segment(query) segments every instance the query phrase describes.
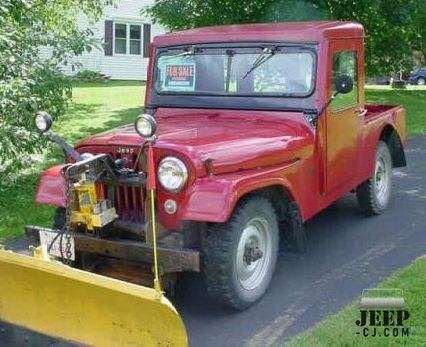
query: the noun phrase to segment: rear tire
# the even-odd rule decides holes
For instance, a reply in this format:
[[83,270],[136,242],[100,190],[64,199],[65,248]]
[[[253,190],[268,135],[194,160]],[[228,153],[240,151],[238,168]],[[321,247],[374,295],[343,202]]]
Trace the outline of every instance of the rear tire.
[[277,219],[274,207],[268,199],[258,196],[251,196],[238,205],[229,221],[222,224],[215,224],[209,231],[203,246],[204,252],[203,256],[204,272],[209,294],[217,301],[238,310],[243,310],[252,305],[264,295],[268,288],[277,262],[279,241],[279,232]]
[[392,176],[392,159],[389,148],[385,142],[381,141],[377,145],[376,154],[374,175],[357,187],[356,192],[359,206],[362,211],[369,215],[380,215],[387,207],[391,196]]
[[426,78],[422,77],[419,77],[417,80],[417,85],[426,85]]

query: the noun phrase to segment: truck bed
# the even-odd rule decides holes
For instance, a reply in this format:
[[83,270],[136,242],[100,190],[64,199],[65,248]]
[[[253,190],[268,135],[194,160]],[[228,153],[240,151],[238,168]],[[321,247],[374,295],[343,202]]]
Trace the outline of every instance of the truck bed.
[[390,110],[390,109],[398,107],[398,105],[388,105],[372,104],[368,104],[364,106],[367,111],[367,112],[365,115],[365,119],[367,119],[374,118],[380,114],[385,113],[385,112]]

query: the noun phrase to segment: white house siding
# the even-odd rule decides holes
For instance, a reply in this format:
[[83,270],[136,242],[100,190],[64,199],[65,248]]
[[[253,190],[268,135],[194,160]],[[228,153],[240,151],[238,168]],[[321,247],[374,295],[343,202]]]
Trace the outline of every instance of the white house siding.
[[112,56],[105,55],[103,48],[93,50],[89,53],[85,53],[74,60],[82,65],[73,72],[70,65],[64,67],[64,71],[68,74],[72,74],[80,70],[88,70],[97,71],[108,76],[112,79],[131,80],[146,80],[147,76],[147,70],[148,58],[143,57],[143,34],[144,24],[151,24],[151,41],[156,35],[163,34],[165,31],[161,26],[151,23],[150,19],[141,15],[141,9],[152,4],[153,0],[122,0],[114,7],[110,7],[106,8],[104,18],[93,25],[90,25],[85,17],[81,16],[78,20],[79,28],[84,29],[90,27],[94,33],[94,37],[99,39],[104,40],[105,36],[105,21],[108,20],[125,24],[132,24],[141,25],[141,40],[142,44],[141,51],[141,55],[116,54],[113,47]]

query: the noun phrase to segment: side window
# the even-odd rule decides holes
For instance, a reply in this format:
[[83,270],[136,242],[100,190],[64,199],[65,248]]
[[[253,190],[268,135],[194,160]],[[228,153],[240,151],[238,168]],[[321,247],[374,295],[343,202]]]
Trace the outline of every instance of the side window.
[[[357,105],[358,101],[357,69],[357,60],[356,51],[342,51],[334,54],[333,59],[333,67],[332,74],[333,82],[336,77],[343,75],[349,76],[353,79],[354,83],[354,87],[351,93],[345,94],[339,94],[333,102],[332,107],[333,112],[349,108]],[[334,94],[336,90],[333,83],[332,93]]]

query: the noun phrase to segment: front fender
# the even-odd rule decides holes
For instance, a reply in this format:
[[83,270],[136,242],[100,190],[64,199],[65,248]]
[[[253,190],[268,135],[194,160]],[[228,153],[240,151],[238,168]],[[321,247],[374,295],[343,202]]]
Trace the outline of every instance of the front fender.
[[213,222],[220,223],[228,220],[240,198],[246,194],[269,186],[280,186],[289,194],[291,199],[297,202],[298,197],[295,193],[292,184],[283,174],[296,170],[297,164],[300,160],[295,160],[284,167],[282,166],[264,169],[249,170],[242,172],[198,179],[194,185],[188,193],[180,213],[180,220]]
[[35,198],[35,202],[39,204],[44,204],[51,205],[59,207],[66,207],[65,187],[65,183],[63,178],[61,174],[61,171],[64,165],[56,165],[46,170],[42,175],[39,182]]
[[[200,178],[195,183],[187,193],[181,206],[179,213],[179,221],[225,222],[228,220],[240,198],[246,194],[253,191],[270,186],[281,186],[289,195],[292,200],[298,203],[299,198],[293,186],[286,176],[288,174],[293,174],[297,171],[300,160],[296,160],[283,166],[264,168],[217,176]],[[66,207],[65,186],[64,180],[61,174],[61,170],[64,165],[58,165],[50,168],[43,173],[40,179],[35,199],[36,203],[51,205],[59,207]]]

